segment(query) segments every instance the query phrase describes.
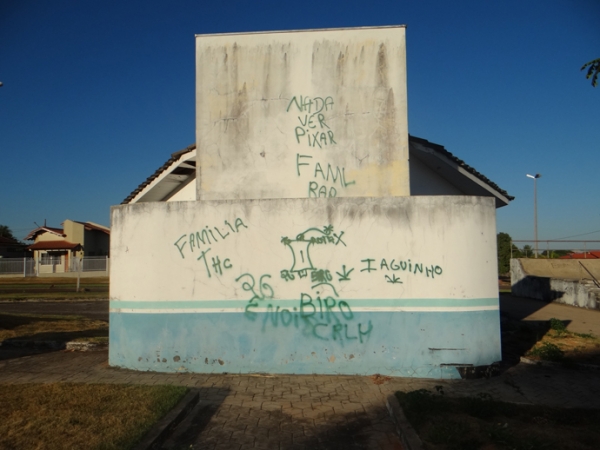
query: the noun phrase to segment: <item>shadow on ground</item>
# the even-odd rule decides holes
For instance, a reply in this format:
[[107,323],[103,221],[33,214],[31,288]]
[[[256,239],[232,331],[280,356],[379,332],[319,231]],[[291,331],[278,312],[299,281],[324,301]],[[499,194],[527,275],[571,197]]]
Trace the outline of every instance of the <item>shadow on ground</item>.
[[[401,448],[400,442],[395,435],[394,426],[385,407],[374,407],[367,413],[362,409],[341,414],[334,414],[333,409],[322,406],[323,412],[317,413],[309,407],[310,413],[306,417],[293,416],[278,407],[269,410],[233,405],[221,405],[228,394],[222,390],[220,396],[211,395],[211,400],[201,400],[168,440],[161,445],[160,450],[179,449],[204,449],[223,448],[223,444],[231,448],[251,448],[264,449],[279,448],[341,450],[346,449],[385,448]],[[390,435],[396,441],[390,443]]]
[[547,333],[550,328],[548,321],[529,321],[526,323],[511,316],[501,313],[502,364],[500,368],[502,372],[518,364],[521,357],[526,355],[541,338]]
[[[31,325],[33,329],[49,329],[50,331],[42,331],[5,338],[0,341],[0,360],[12,359],[65,349],[67,343],[73,340],[95,338],[108,338],[108,327],[85,329],[69,331],[52,331],[54,322],[60,320],[55,317],[32,316],[9,314],[0,314],[0,331],[13,330]],[[88,322],[81,322],[81,328],[95,325]],[[7,336],[4,332],[0,337]]]
[[[507,315],[501,314],[502,362],[500,366],[500,373],[520,363],[522,357],[559,364],[564,367],[572,369],[583,368],[585,364],[600,368],[600,344],[597,338],[590,334],[569,332],[565,330],[572,321],[568,320],[554,320],[554,326],[562,324],[563,331],[558,331],[552,327],[550,320],[516,320]],[[535,351],[531,352],[535,345]]]
[[35,355],[43,353],[47,353],[59,350],[57,349],[47,348],[25,347],[10,347],[3,344],[0,348],[0,361],[19,358]]

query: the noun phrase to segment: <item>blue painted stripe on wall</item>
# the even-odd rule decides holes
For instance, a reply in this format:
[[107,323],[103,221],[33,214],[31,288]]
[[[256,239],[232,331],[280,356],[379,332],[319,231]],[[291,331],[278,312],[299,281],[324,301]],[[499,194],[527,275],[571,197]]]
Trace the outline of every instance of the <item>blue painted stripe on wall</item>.
[[171,372],[186,371],[204,373],[251,373],[256,372],[279,373],[369,374],[376,373],[397,376],[441,378],[459,378],[456,365],[488,365],[501,359],[499,319],[499,311],[476,311],[459,314],[403,312],[395,313],[353,311],[316,313],[304,319],[297,313],[274,311],[252,315],[223,313],[207,314],[110,314],[109,364],[132,369]]

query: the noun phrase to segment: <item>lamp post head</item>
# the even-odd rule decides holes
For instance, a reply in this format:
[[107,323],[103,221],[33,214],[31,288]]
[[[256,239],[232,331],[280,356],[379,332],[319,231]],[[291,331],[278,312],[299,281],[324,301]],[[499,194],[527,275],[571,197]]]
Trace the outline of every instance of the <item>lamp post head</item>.
[[536,179],[541,177],[541,173],[540,175],[539,173],[534,175],[527,174],[526,176],[533,179]]

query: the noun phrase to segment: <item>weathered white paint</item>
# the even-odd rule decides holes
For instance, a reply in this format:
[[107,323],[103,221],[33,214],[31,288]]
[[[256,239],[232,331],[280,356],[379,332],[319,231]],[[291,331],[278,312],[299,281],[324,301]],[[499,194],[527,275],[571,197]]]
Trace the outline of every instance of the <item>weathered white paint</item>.
[[[141,370],[213,372],[334,373],[377,373],[403,376],[457,378],[461,368],[488,365],[500,359],[500,346],[494,197],[410,197],[409,155],[406,104],[405,27],[374,28],[201,36],[196,37],[197,84],[196,88],[197,196],[190,195],[189,184],[167,199],[157,185],[154,194],[167,202],[147,202],[113,207],[112,215],[109,364]],[[426,167],[415,168],[428,185],[432,178]],[[451,189],[444,181],[436,180],[436,189]]]
[[361,197],[380,197],[409,195],[407,108],[406,91],[405,27],[370,28],[196,36],[196,133],[199,200],[227,199],[302,198],[313,196]]
[[[411,367],[439,375],[451,365],[487,365],[499,359],[497,269],[495,251],[495,210],[492,198],[456,197],[425,197],[255,200],[195,202],[141,203],[112,208],[111,323],[111,364],[132,368],[161,370],[287,372],[360,373],[375,372],[402,375]],[[152,355],[159,352],[171,363],[179,353],[187,356],[175,365],[154,364]],[[273,347],[273,339],[281,343],[270,357],[265,352],[266,341]],[[204,359],[224,363],[205,366]],[[154,323],[151,332],[141,323]],[[341,358],[345,351],[354,357]],[[473,327],[474,316],[481,323]],[[193,331],[200,326],[205,332]]]
[[[247,295],[232,281],[243,273],[265,274],[278,278],[281,271],[292,268],[292,250],[281,242],[283,236],[295,241],[298,234],[312,228],[333,227],[333,233],[344,233],[339,245],[313,245],[310,254],[316,268],[341,271],[343,266],[355,268],[352,283],[336,283],[337,292],[347,298],[484,298],[497,296],[497,284],[488,282],[497,277],[494,249],[495,211],[488,209],[493,199],[474,197],[403,197],[392,199],[347,199],[343,201],[293,200],[148,203],[113,208],[111,295],[112,300],[164,300],[174,297],[179,300],[247,300]],[[360,272],[367,265],[360,260],[373,258],[378,268],[382,258],[409,261],[414,264],[440,266],[445,274],[434,281],[425,274],[403,278],[403,284],[395,285],[386,282],[385,276],[395,271]],[[299,281],[292,283],[278,282],[278,298],[297,298]],[[233,267],[220,275],[206,268],[217,255],[222,262],[228,257]],[[310,236],[323,237],[321,232],[310,232]],[[205,238],[205,244],[198,241],[198,235]],[[206,259],[197,259],[206,251]]]

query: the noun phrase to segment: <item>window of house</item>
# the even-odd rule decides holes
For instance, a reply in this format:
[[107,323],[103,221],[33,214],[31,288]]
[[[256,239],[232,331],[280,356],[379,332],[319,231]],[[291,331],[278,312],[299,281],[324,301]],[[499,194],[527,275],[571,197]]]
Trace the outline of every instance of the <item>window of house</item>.
[[46,252],[41,254],[41,257],[40,264],[43,265],[61,264],[62,263],[61,259],[62,255],[66,254],[66,252]]

